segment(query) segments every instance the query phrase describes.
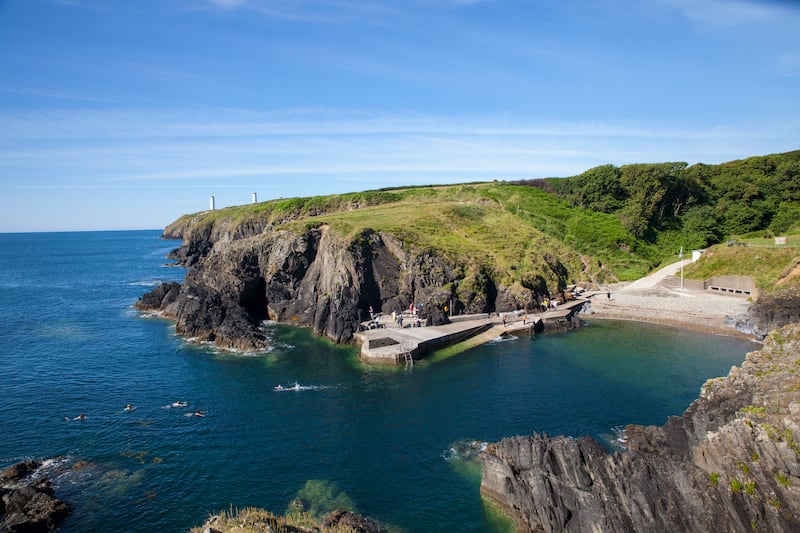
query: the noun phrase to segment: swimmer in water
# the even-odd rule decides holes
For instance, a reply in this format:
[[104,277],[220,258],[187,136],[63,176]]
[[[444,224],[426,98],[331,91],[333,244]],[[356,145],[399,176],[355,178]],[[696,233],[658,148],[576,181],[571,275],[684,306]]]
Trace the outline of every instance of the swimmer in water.
[[181,401],[176,401],[171,404],[170,403],[171,407],[185,407],[188,405],[187,402]]
[[286,389],[280,384],[279,384],[273,388],[275,389],[273,390],[278,391],[282,391]]
[[85,414],[81,413],[79,415],[73,418],[73,420],[78,421],[78,420],[83,421],[85,421],[86,417]]
[[194,412],[194,416],[197,417],[204,417],[206,412],[198,410]]
[[129,403],[125,406],[124,410],[130,412],[130,411],[134,411],[136,408],[135,406],[131,406],[133,405]]

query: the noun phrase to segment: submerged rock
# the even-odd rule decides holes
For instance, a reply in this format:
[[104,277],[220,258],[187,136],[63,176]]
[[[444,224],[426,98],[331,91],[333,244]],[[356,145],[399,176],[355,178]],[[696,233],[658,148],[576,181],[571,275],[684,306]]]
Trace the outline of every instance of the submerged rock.
[[800,397],[800,377],[796,372],[800,359],[800,325],[792,325],[772,333],[761,351],[749,353],[741,369],[733,367],[727,377],[707,380],[698,399],[679,417],[671,417],[663,427],[629,425],[625,431],[627,450],[611,454],[591,437],[572,438],[541,435],[508,438],[488,446],[482,457],[484,465],[481,493],[505,507],[523,529],[550,531],[800,531]]
[[72,510],[71,506],[55,497],[50,479],[38,473],[43,464],[41,461],[28,460],[11,466],[0,472],[0,532],[48,532],[57,530]]

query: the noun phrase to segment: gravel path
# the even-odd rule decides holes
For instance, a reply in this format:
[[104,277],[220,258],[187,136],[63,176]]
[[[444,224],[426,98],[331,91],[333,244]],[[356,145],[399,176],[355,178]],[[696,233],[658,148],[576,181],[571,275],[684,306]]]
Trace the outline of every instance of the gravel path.
[[740,296],[715,294],[707,291],[693,291],[670,288],[661,284],[667,276],[675,275],[680,268],[680,261],[661,269],[646,277],[629,284],[620,284],[609,287],[611,298],[601,292],[592,297],[590,306],[583,312],[592,317],[631,320],[671,325],[726,335],[743,335],[725,324],[726,317],[736,317],[746,314],[750,303],[749,298]]

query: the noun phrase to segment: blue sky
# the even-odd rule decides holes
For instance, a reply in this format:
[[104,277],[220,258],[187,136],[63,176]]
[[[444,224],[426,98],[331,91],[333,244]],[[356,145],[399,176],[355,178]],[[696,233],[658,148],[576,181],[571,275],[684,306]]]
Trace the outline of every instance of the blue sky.
[[744,157],[800,149],[800,11],[797,1],[683,0],[0,0],[0,231],[29,231],[162,228],[182,214],[205,210],[213,194],[219,207],[248,203],[254,191],[260,200],[362,190],[389,186],[574,175],[599,164],[674,161],[716,163]]

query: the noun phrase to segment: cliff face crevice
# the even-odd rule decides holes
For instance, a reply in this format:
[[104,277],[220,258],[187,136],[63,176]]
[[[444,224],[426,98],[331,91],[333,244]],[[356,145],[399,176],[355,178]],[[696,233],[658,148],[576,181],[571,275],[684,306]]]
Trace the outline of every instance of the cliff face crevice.
[[741,369],[733,367],[727,377],[707,380],[698,399],[679,417],[671,417],[663,427],[630,425],[625,429],[627,451],[611,453],[590,437],[573,438],[538,435],[508,438],[486,447],[481,493],[502,504],[518,522],[521,530],[577,531],[800,531],[800,378],[796,372],[800,359],[800,325],[791,325],[771,333],[761,351],[750,353]]
[[538,293],[522,286],[515,289],[498,286],[485,268],[473,269],[444,258],[434,251],[408,248],[392,234],[367,230],[349,240],[324,225],[297,234],[287,230],[260,232],[230,240],[213,240],[208,224],[185,236],[184,246],[178,249],[189,268],[182,284],[166,284],[143,296],[136,305],[140,309],[157,310],[176,321],[176,333],[201,341],[212,341],[224,348],[259,350],[268,346],[261,324],[266,319],[313,328],[314,332],[337,342],[349,342],[362,322],[369,319],[369,311],[389,313],[416,306],[418,312],[430,325],[448,322],[446,307],[452,305],[458,313],[479,313],[517,309],[536,301]]

